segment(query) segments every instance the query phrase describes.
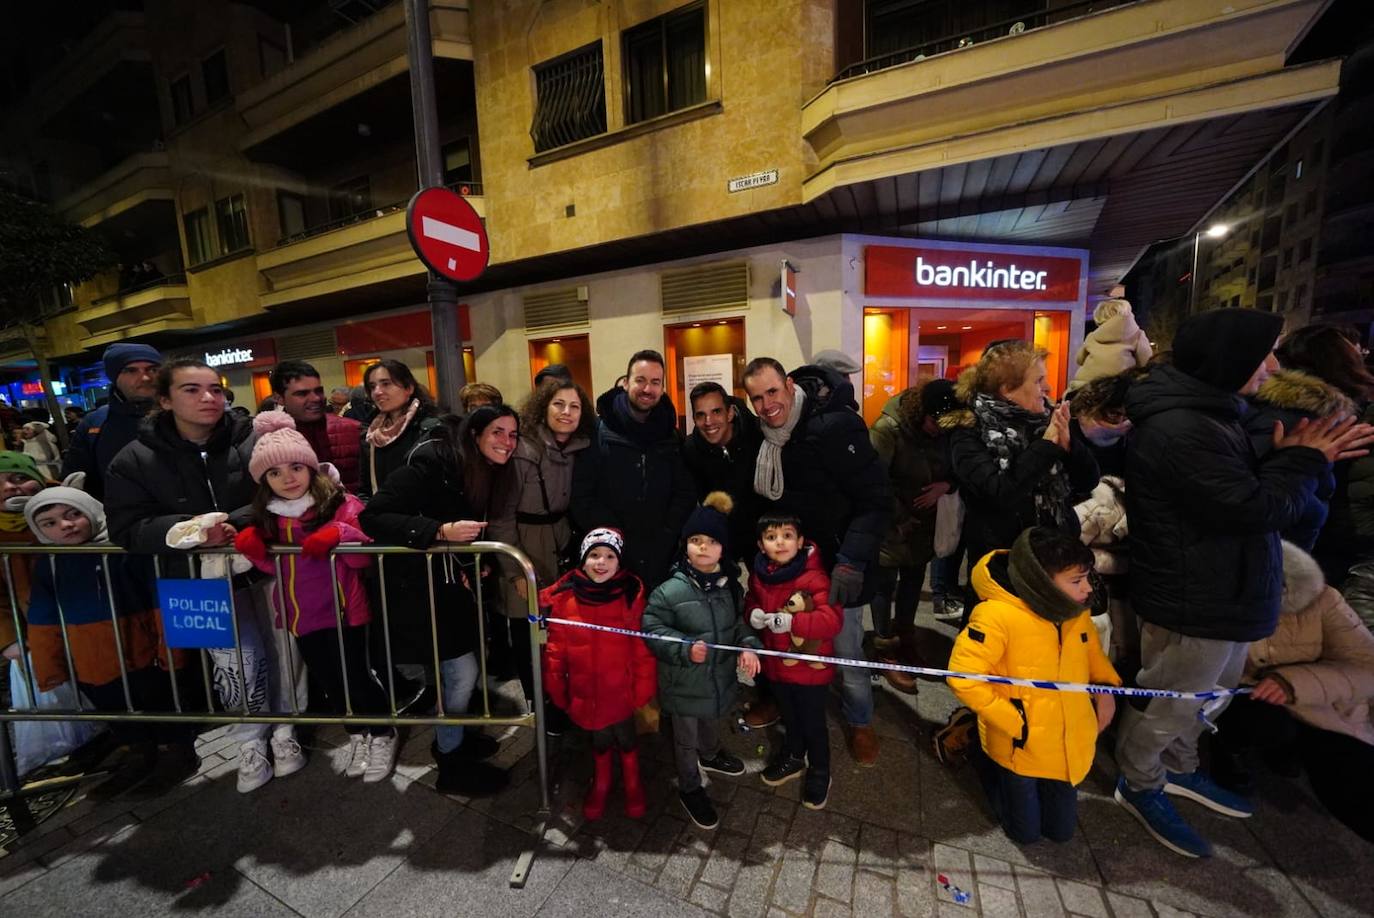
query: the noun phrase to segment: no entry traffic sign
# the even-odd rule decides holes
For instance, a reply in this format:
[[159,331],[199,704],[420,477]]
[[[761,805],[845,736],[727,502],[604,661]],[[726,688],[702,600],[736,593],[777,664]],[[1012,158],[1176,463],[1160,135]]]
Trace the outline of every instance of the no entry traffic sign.
[[469,202],[461,195],[442,187],[423,188],[413,196],[407,207],[407,233],[417,256],[432,270],[454,281],[471,281],[483,273],[489,261],[489,243],[481,220]]

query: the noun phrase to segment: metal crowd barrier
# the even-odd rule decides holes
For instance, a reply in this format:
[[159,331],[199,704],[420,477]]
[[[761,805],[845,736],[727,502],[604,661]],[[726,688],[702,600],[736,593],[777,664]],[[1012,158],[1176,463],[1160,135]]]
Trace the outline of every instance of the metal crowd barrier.
[[[384,661],[372,660],[374,670],[382,670],[391,712],[381,715],[355,713],[346,676],[344,680],[344,715],[300,712],[294,685],[287,686],[291,712],[250,712],[233,572],[228,559],[236,552],[230,547],[153,555],[155,574],[160,580],[166,558],[223,556],[238,674],[241,711],[211,710],[217,696],[212,685],[208,649],[198,650],[208,709],[192,711],[183,706],[173,648],[166,647],[166,668],[174,711],[137,711],[133,702],[109,564],[103,565],[105,588],[126,711],[65,710],[11,707],[0,710],[0,806],[6,807],[17,824],[25,822],[24,799],[38,790],[21,785],[8,728],[9,721],[94,721],[114,723],[275,724],[357,726],[516,726],[534,728],[541,797],[534,836],[541,839],[551,808],[544,700],[539,653],[544,633],[538,622],[537,579],[530,559],[517,547],[499,542],[482,541],[464,544],[447,544],[426,550],[374,545],[338,545],[329,556],[361,554],[375,556],[381,610],[374,609],[373,624],[382,628]],[[483,555],[507,555],[517,563],[525,580],[527,613],[511,623],[523,622],[530,630],[530,650],[533,675],[533,710],[517,716],[492,716],[487,678],[485,611],[481,575]],[[433,714],[410,715],[397,712],[385,560],[398,556],[425,557],[437,711]],[[473,555],[470,588],[475,597],[479,643],[477,651],[482,707],[481,715],[445,711],[438,638],[434,564],[435,556]],[[104,543],[73,546],[0,545],[0,559],[19,644],[19,661],[30,697],[36,706],[39,694],[28,651],[13,574],[14,557],[40,556],[37,563],[48,563],[55,587],[58,583],[57,558],[64,555],[130,555],[118,546]],[[344,674],[348,672],[337,568],[329,564],[340,662]],[[303,553],[298,546],[269,547],[277,571],[274,589],[284,618],[287,605],[282,575],[282,558]],[[73,683],[79,681],[60,595],[54,590],[67,670]],[[272,629],[284,661],[295,661],[286,627],[273,620]],[[523,887],[533,856],[533,846],[519,858],[510,885]],[[53,781],[43,781],[41,791],[51,790]],[[285,675],[295,680],[289,663]]]

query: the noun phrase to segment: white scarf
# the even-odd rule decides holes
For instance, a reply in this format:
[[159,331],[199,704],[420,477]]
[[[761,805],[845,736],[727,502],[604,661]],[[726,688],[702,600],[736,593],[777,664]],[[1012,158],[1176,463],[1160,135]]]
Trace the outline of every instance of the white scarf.
[[276,496],[267,503],[266,509],[275,515],[291,519],[299,519],[315,505],[315,498],[308,493],[296,499],[288,500]]
[[797,385],[794,389],[795,397],[790,412],[784,424],[778,428],[772,428],[765,423],[761,424],[763,439],[758,452],[754,482],[754,489],[759,495],[776,502],[782,497],[784,489],[784,479],[782,465],[782,452],[801,416],[806,395],[803,388]]

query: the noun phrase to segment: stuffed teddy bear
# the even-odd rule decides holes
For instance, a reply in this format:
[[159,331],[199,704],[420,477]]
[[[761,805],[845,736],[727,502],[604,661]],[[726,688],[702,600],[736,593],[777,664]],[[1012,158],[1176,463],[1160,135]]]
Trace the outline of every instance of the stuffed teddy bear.
[[[788,599],[786,603],[780,611],[786,612],[794,616],[801,613],[813,611],[815,607],[809,595],[801,591],[796,591]],[[818,652],[821,644],[819,640],[805,640],[792,633],[791,642],[794,650],[801,653],[813,654]],[[801,661],[794,659],[787,659],[782,662],[784,666],[797,666]],[[811,661],[808,666],[814,669],[825,669],[825,664]]]

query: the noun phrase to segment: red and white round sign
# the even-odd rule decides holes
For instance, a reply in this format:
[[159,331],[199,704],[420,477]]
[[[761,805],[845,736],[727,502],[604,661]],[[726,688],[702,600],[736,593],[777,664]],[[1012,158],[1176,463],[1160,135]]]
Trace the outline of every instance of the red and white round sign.
[[489,242],[480,217],[464,197],[446,188],[434,187],[419,190],[411,199],[407,208],[407,233],[417,256],[432,270],[454,281],[472,281],[483,273],[489,261]]

